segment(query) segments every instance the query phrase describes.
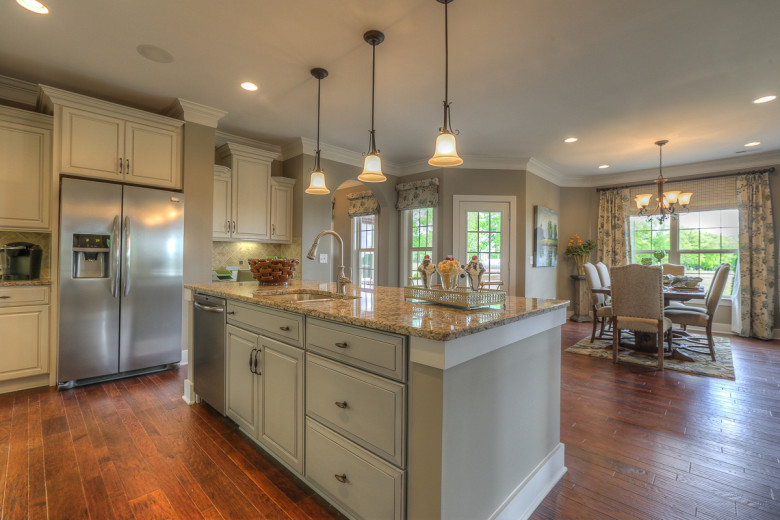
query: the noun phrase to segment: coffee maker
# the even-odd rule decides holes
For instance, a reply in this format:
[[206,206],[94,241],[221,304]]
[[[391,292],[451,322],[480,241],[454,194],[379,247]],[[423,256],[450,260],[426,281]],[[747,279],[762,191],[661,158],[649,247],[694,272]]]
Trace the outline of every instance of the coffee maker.
[[40,278],[41,265],[42,259],[42,248],[38,245],[26,242],[12,242],[0,247],[0,252],[2,255],[3,272],[2,279],[8,281],[31,280],[35,280]]

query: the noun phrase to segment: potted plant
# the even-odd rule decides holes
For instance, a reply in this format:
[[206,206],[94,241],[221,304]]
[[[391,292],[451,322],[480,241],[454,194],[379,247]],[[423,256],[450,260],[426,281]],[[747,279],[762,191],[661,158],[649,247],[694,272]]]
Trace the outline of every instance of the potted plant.
[[579,235],[575,234],[570,239],[564,254],[568,257],[573,257],[576,263],[577,269],[578,276],[584,276],[584,265],[593,250],[596,249],[596,242],[590,239],[583,242]]

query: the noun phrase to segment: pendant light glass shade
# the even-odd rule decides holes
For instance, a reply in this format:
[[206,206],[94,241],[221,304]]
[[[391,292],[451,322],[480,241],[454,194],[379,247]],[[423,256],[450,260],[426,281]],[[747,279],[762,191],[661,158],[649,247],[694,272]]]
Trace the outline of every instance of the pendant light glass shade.
[[331,191],[326,187],[325,175],[321,167],[320,154],[320,116],[321,94],[321,80],[328,76],[328,71],[322,68],[313,68],[310,72],[318,81],[318,95],[317,118],[317,148],[315,152],[315,163],[311,174],[309,187],[304,192],[312,194],[327,194]]
[[428,161],[429,165],[444,167],[461,165],[464,161],[457,155],[456,143],[454,134],[447,132],[441,132],[436,140],[434,156]]
[[375,76],[376,52],[376,46],[384,41],[385,36],[382,32],[375,30],[369,30],[363,36],[364,40],[372,46],[372,86],[371,125],[369,146],[369,150],[365,157],[363,170],[357,179],[364,182],[385,182],[386,178],[382,171],[382,162],[376,147],[374,122]]

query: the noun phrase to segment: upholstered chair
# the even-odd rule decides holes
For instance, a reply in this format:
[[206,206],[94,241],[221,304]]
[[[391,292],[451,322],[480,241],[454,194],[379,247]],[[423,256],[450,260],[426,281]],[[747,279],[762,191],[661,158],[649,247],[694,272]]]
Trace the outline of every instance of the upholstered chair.
[[[705,304],[705,308],[689,305],[679,301],[671,301],[669,305],[665,309],[665,311],[670,310],[687,310],[694,312],[706,313],[706,303]],[[709,301],[709,295],[714,285],[714,281],[717,279],[719,271],[725,267],[728,271],[730,268],[729,264],[719,264],[714,273],[712,281],[705,294],[704,298],[705,302]],[[687,327],[683,326],[683,330]]]
[[621,330],[628,329],[638,332],[653,333],[657,334],[657,345],[658,369],[663,371],[664,353],[664,336],[667,335],[670,349],[672,344],[671,333],[672,321],[664,316],[662,271],[658,266],[630,265],[611,268],[612,285],[613,361],[617,364]]
[[599,338],[604,337],[604,330],[607,319],[612,316],[612,307],[607,303],[606,294],[594,293],[592,289],[603,289],[597,268],[590,262],[584,264],[585,276],[591,292],[591,301],[594,319],[592,332],[591,343],[595,341],[596,335],[596,330],[599,323],[601,324]]
[[609,268],[602,262],[597,262],[596,266],[602,286],[605,287],[611,287],[611,280],[609,272]]
[[663,270],[663,275],[685,276],[685,267],[682,265],[666,263],[662,264]]
[[[664,313],[667,319],[684,326],[696,326],[704,328],[706,332],[707,344],[712,360],[716,360],[712,330],[713,320],[727,281],[730,268],[729,264],[723,263],[717,268],[710,286],[705,297],[705,309],[695,309],[688,306],[685,308],[667,307]],[[690,339],[685,342],[690,342],[696,345],[696,342]],[[694,350],[688,346],[688,350]]]

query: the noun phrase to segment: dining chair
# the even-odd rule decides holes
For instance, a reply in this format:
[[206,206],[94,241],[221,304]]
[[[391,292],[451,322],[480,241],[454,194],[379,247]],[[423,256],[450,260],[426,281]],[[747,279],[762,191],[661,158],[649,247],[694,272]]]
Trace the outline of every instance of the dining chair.
[[591,343],[595,342],[596,334],[596,329],[600,321],[601,324],[599,338],[603,338],[605,326],[607,319],[612,317],[612,309],[608,302],[605,294],[598,293],[594,293],[592,289],[603,289],[597,268],[590,262],[584,264],[585,275],[591,293],[591,301],[594,321],[591,339]]
[[672,337],[671,333],[672,321],[664,316],[662,269],[656,266],[647,266],[635,264],[611,268],[612,286],[613,362],[617,363],[621,331],[625,329],[657,335],[657,345],[658,369],[663,371],[664,355],[664,336],[668,338],[670,350],[672,345]]
[[685,276],[685,267],[682,265],[666,263],[662,264],[663,268],[663,275]]
[[611,287],[611,281],[609,273],[609,268],[602,262],[598,262],[596,265],[601,283],[603,287]]
[[[712,333],[712,328],[714,317],[727,281],[730,268],[730,264],[722,263],[716,270],[709,288],[705,297],[705,309],[696,309],[686,306],[686,308],[669,307],[664,311],[665,316],[673,322],[686,326],[696,326],[705,328],[707,344],[712,360],[717,360],[714,348],[714,339]],[[689,337],[686,341],[686,345],[681,348],[698,352],[693,346],[704,346],[701,342]]]
[[[671,301],[668,306],[665,307],[665,311],[670,310],[688,310],[694,312],[706,313],[706,302],[705,304],[705,308],[698,307],[686,304],[680,301]],[[705,302],[708,300],[710,292],[713,288],[713,283],[717,277],[720,270],[725,267],[730,269],[729,264],[720,264],[714,272],[712,280],[705,294],[704,298]]]

